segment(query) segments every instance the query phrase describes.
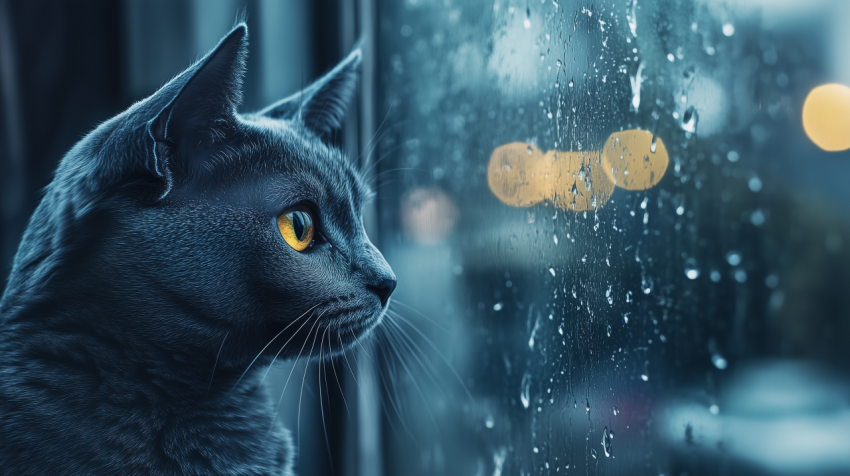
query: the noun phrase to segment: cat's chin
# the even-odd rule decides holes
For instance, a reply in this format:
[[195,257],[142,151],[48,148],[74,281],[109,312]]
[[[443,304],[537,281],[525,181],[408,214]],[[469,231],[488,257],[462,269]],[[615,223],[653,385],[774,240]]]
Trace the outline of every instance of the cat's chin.
[[382,308],[375,309],[370,306],[360,306],[330,311],[319,320],[319,325],[327,330],[333,340],[344,349],[362,345],[362,340],[367,337],[372,330],[380,324],[386,311]]

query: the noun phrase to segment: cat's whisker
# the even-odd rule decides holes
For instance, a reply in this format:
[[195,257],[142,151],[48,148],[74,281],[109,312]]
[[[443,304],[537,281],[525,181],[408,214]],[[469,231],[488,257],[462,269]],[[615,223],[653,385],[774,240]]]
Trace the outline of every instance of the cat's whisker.
[[307,342],[309,341],[309,337],[316,325],[324,314],[326,312],[322,312],[314,321],[313,325],[309,329],[307,336],[293,364],[282,391],[278,402],[275,408],[274,414],[272,418],[271,426],[269,432],[273,426],[274,420],[278,412],[279,407],[286,390],[289,382],[299,361]]
[[[362,345],[354,333],[350,331],[350,333],[367,357],[373,364],[373,368],[378,369],[378,380],[380,380],[388,396],[390,395],[385,383],[385,378],[381,369],[375,360],[374,361]],[[381,398],[379,393],[379,400],[381,404],[381,407],[393,431],[397,438],[401,436],[393,422],[393,418],[389,411],[383,398]],[[352,355],[355,360],[355,364],[360,368],[355,351]],[[412,436],[410,432],[406,427],[404,420],[400,418],[401,423],[405,426],[405,431]],[[395,407],[392,400],[393,408],[397,415],[401,416],[397,409]]]
[[346,351],[343,344],[342,343],[341,339],[341,335],[338,334],[338,340],[341,348],[343,352],[343,355],[349,370],[358,388],[358,389],[362,391],[359,381],[357,379],[356,375],[355,375],[348,359]]
[[217,363],[221,354],[222,349],[224,344],[228,337],[230,331],[228,330],[225,335],[218,351],[215,359],[214,364],[210,377],[207,390],[205,395],[208,395],[211,388],[211,384],[212,384],[216,368],[217,368]]
[[[382,161],[391,156],[391,152],[395,151],[408,142],[405,142],[394,147],[386,151],[376,160],[368,164],[368,168],[364,169],[361,173],[362,175],[367,177]],[[406,121],[400,121],[392,124],[384,131],[380,132],[380,135],[372,148],[368,152],[370,154],[377,148],[379,142],[395,128],[400,127],[408,122]],[[361,157],[367,152],[364,148],[364,153],[361,153]],[[376,133],[375,138],[377,136],[378,132]]]
[[398,304],[404,307],[426,320],[432,324],[437,328],[450,335],[452,334],[450,331],[437,322],[411,306],[395,298],[394,297],[390,304]]
[[[392,103],[390,103],[390,107],[388,108],[384,118],[383,118],[381,123],[378,127],[370,140],[363,148],[363,150],[354,163],[360,163],[364,155],[369,156],[372,152],[371,147],[374,142],[377,147],[377,142],[381,139],[376,140],[381,131],[393,108]],[[368,174],[370,170],[365,170],[361,172],[364,176]]]
[[459,375],[452,365],[450,364],[448,360],[431,340],[426,335],[407,319],[403,316],[396,313],[396,317],[409,326],[418,334],[423,338],[425,342],[429,344],[436,353],[446,365],[452,373],[465,392],[470,401],[475,401],[468,389]]
[[[368,352],[353,332],[351,334],[355,339],[360,347],[373,364],[373,368],[377,369],[380,382],[386,393],[393,409],[405,431],[412,439],[416,441],[415,437],[407,425],[399,407],[397,404],[398,398],[397,392],[391,391],[386,382],[394,383],[394,379],[388,379],[384,374],[382,367]],[[392,422],[392,417],[387,410],[385,405],[383,405],[384,410],[387,415],[388,421]],[[378,330],[383,329],[379,326]],[[383,404],[383,399],[380,400]],[[392,371],[388,369],[391,373]]]
[[283,345],[276,354],[267,368],[258,386],[258,387],[262,385],[266,377],[269,373],[273,365],[280,354],[286,346],[301,330],[309,321],[309,317],[299,328]]
[[[329,464],[331,468],[331,474],[335,474],[333,460],[327,430],[327,426],[325,418],[325,413],[322,394],[322,374],[324,367],[324,338],[328,331],[329,327],[326,327],[321,340],[319,355],[319,360],[317,364],[318,372],[318,387],[319,393],[320,409],[327,452],[328,452]],[[325,379],[325,394],[328,400],[330,412],[330,396],[326,378]]]
[[[399,341],[405,346],[408,351],[417,361],[424,372],[429,378],[436,388],[442,388],[435,376],[438,372],[431,362],[427,359],[423,360],[421,356],[424,356],[424,352],[402,327],[395,321],[395,317],[388,314],[389,319],[387,321],[390,325],[395,326],[395,329],[399,336]],[[426,360],[428,363],[427,367],[425,364]]]
[[333,354],[331,339],[331,335],[328,333],[328,346],[330,350],[330,359],[331,365],[334,375],[336,382],[340,391],[340,394],[343,400],[349,419],[351,418],[350,411],[348,407],[347,402],[345,398],[345,394],[340,383],[337,372],[335,369],[335,365],[334,363],[335,357]]
[[428,402],[428,400],[425,396],[416,378],[413,374],[399,351],[397,342],[391,342],[395,340],[400,340],[400,338],[392,334],[393,327],[388,326],[384,327],[386,336],[391,343],[390,348],[395,353],[396,357],[405,369],[418,392],[432,420],[435,430],[438,431],[439,427]]
[[[311,345],[310,352],[306,360],[304,373],[302,378],[302,382],[301,389],[299,395],[298,413],[297,420],[297,439],[298,445],[300,448],[300,420],[301,406],[303,398],[303,391],[307,373],[317,337],[318,337],[318,328],[317,328]],[[320,319],[316,319],[316,323],[318,323]],[[327,326],[325,330],[327,332]],[[309,333],[308,335],[308,341],[309,339]]]
[[307,311],[303,314],[294,320],[270,340],[257,355],[241,375],[237,381],[231,388],[229,392],[233,390],[241,381],[253,365],[271,343],[291,326],[296,322],[312,311],[317,308],[321,304],[318,304],[307,310]]

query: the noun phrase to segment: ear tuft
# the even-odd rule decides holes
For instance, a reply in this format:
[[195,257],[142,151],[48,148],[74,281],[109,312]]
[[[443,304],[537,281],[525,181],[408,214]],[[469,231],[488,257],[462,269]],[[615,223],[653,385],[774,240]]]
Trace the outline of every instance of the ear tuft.
[[341,127],[346,108],[354,94],[363,54],[358,46],[332,70],[301,92],[280,101],[262,110],[258,114],[276,119],[299,120],[306,127],[322,138],[328,138],[332,131]]
[[[235,120],[236,111],[242,100],[242,83],[247,55],[247,25],[240,23],[220,41],[214,49],[159,91],[157,95],[176,90],[176,94],[160,112],[148,124],[148,131],[155,143],[156,172],[167,178],[174,172],[188,172],[192,155],[198,150],[208,147],[225,136]],[[172,87],[172,83],[179,83],[177,88]],[[171,160],[175,155],[178,160]]]

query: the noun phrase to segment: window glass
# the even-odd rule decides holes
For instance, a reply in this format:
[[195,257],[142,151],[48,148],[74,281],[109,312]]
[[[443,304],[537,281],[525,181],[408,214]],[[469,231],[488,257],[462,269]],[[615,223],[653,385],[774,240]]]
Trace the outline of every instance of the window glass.
[[378,335],[374,358],[379,364],[386,474],[850,474],[850,406],[847,387],[850,333],[850,69],[847,28],[850,4],[842,2],[652,0],[594,1],[404,1],[378,1],[377,36],[378,117],[373,156],[381,234],[377,240],[400,279],[390,315]]

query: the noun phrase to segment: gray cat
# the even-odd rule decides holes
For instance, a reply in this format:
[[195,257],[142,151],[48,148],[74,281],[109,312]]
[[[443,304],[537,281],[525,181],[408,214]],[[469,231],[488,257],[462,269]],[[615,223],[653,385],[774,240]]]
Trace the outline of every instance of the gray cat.
[[247,27],[240,23],[205,57],[148,98],[99,126],[74,146],[62,160],[23,237],[0,306],[0,474],[100,474],[275,475],[291,473],[293,456],[288,431],[273,425],[273,406],[257,388],[259,369],[274,357],[291,358],[321,344],[327,357],[340,353],[381,321],[396,281],[391,269],[363,231],[360,208],[369,191],[360,173],[341,152],[324,141],[339,124],[354,90],[361,54],[357,49],[328,74],[300,93],[254,114],[238,115],[247,46]]

